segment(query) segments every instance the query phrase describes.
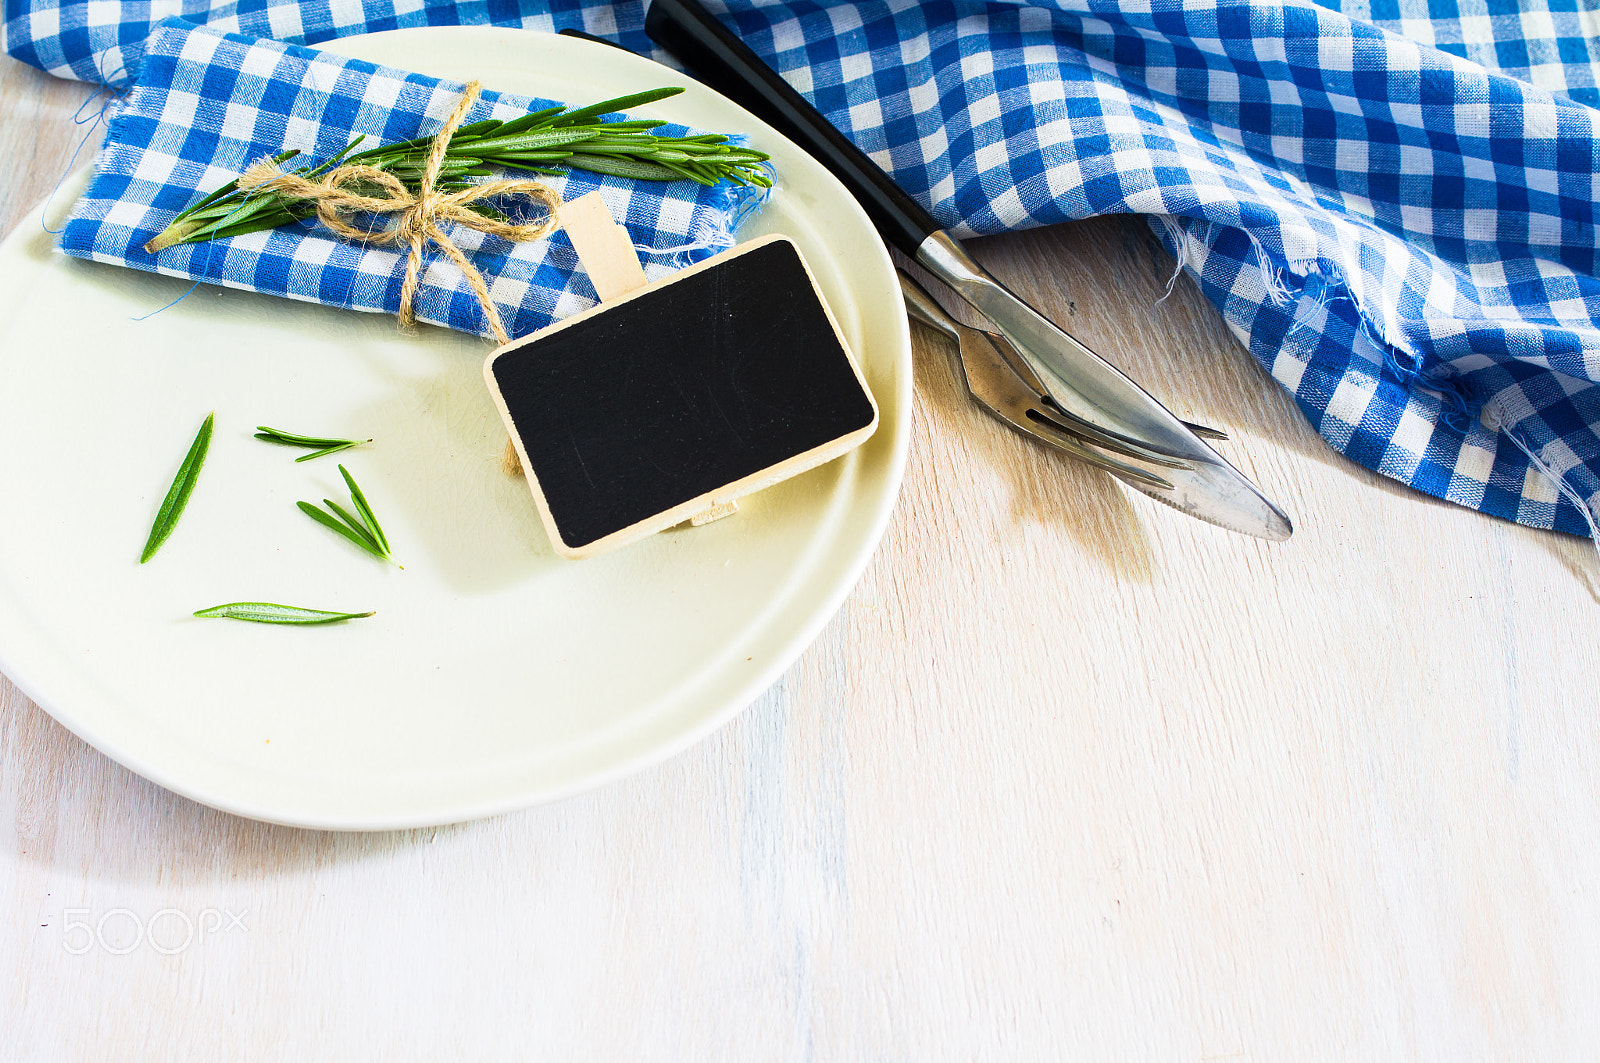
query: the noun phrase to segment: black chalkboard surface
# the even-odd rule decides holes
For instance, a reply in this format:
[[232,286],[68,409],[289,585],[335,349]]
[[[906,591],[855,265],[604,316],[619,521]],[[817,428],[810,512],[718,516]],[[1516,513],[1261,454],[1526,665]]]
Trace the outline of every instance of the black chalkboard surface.
[[561,553],[578,558],[650,534],[838,456],[867,438],[876,426],[878,410],[796,246],[786,238],[767,236],[504,347],[490,358],[485,374],[505,416],[552,539]]

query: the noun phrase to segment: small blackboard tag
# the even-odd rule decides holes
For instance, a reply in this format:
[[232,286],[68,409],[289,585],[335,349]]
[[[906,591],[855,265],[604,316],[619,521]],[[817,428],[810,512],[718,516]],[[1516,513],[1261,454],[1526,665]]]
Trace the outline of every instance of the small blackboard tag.
[[871,436],[878,412],[861,374],[797,247],[785,237],[773,236],[753,241],[500,348],[485,365],[486,378],[508,426],[548,531],[559,553],[583,558],[712,511],[727,513],[733,500],[839,456]]

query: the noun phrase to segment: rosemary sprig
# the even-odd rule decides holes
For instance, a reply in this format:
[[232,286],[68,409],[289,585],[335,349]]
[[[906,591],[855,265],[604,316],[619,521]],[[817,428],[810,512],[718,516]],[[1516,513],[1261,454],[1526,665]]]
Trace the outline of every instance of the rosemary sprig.
[[341,464],[339,470],[351,493],[351,504],[360,516],[354,516],[332,499],[323,499],[326,511],[304,500],[297,503],[298,508],[308,516],[378,558],[395,564],[403,569],[392,557],[389,544],[361,490],[347,469]]
[[150,531],[140,559],[141,564],[148,562],[172,533],[187,504],[206,456],[213,431],[214,412],[207,416],[189,449],[160,508]]
[[371,442],[372,438],[356,440],[306,436],[258,425],[254,438],[282,445],[306,448],[314,448],[314,452],[297,457],[295,461],[299,463]]
[[[649,133],[665,120],[600,121],[601,116],[656,102],[684,92],[682,87],[668,87],[616,98],[573,111],[555,107],[508,121],[487,120],[460,127],[451,138],[434,189],[445,193],[470,188],[467,178],[489,176],[496,167],[558,176],[564,167],[641,180],[691,180],[710,186],[724,179],[742,185],[771,186],[766,153],[730,143],[724,134],[702,134],[686,137],[659,137]],[[144,247],[149,254],[174,245],[242,235],[276,227],[315,215],[315,204],[266,188],[242,192],[235,180],[186,209]],[[343,163],[373,166],[393,174],[416,196],[434,138],[424,137],[354,152],[365,137],[359,136],[322,165],[297,167],[293,172],[312,179]],[[387,194],[375,186],[350,181],[348,191],[377,196]],[[505,215],[485,203],[473,203],[469,208],[501,221]],[[280,163],[300,154],[293,149],[274,157]]]
[[195,611],[193,616],[205,618],[220,618],[262,623],[306,625],[320,625],[373,616],[376,611],[360,612],[338,612],[264,602],[234,602]]

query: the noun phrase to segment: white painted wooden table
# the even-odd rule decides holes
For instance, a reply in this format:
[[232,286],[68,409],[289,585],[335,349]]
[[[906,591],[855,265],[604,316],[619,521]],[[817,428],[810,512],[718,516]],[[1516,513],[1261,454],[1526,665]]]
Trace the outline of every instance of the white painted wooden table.
[[[1592,1060],[1600,1056],[1600,566],[1590,543],[1516,527],[1413,494],[1328,450],[1186,281],[1157,307],[1171,264],[1138,224],[1114,219],[975,243],[978,257],[1189,417],[1230,430],[1227,453],[1296,519],[1288,544],[1261,544],[1188,520],[1013,436],[964,400],[944,342],[918,330],[914,440],[903,495],[878,555],[836,619],[781,681],[722,732],[662,766],[585,796],[480,823],[389,835],[332,835],[265,826],[206,809],[149,784],[80,742],[0,679],[0,1059],[431,1059]],[[0,61],[0,218],[8,230],[67,170],[85,89]],[[135,923],[160,928],[123,955]]]

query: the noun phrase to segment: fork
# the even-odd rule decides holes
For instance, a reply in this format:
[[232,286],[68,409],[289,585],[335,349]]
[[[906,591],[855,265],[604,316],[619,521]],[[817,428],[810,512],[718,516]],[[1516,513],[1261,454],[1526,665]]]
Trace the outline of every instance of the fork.
[[[1188,468],[1188,463],[1161,453],[1075,417],[1057,406],[1005,337],[957,323],[910,275],[897,268],[901,289],[910,316],[955,340],[966,385],[974,400],[1013,429],[1118,476],[1157,488],[1169,489],[1173,485],[1157,473],[1103,453],[1109,451],[1161,468]],[[1213,439],[1227,439],[1226,434],[1207,427],[1184,422],[1193,433]]]

